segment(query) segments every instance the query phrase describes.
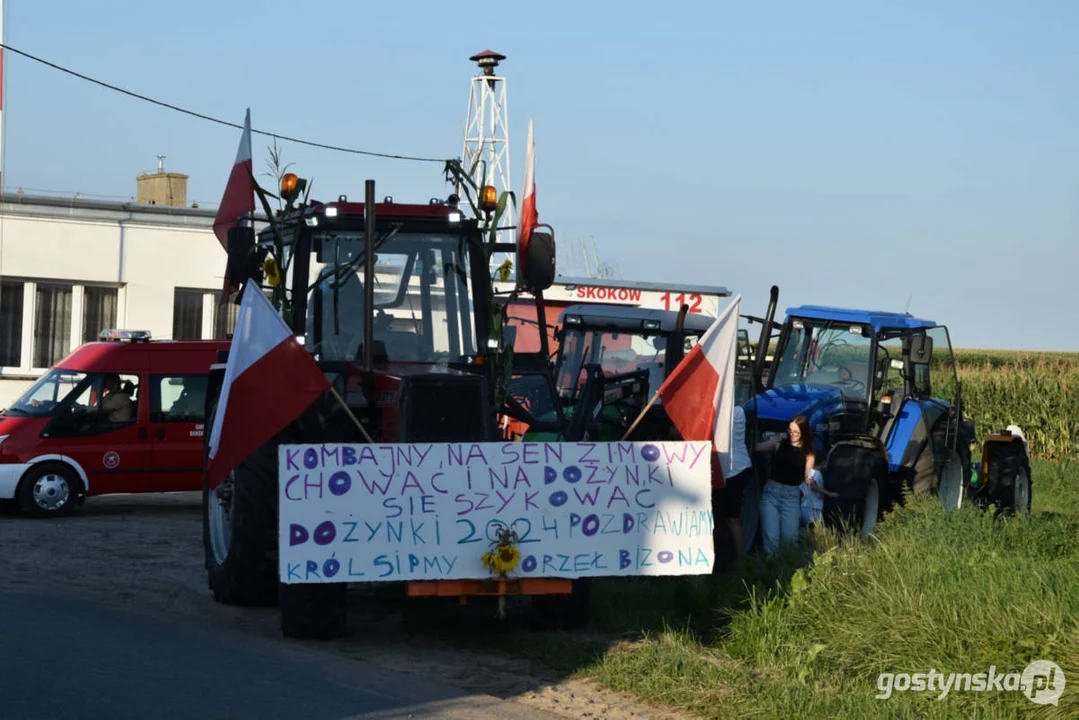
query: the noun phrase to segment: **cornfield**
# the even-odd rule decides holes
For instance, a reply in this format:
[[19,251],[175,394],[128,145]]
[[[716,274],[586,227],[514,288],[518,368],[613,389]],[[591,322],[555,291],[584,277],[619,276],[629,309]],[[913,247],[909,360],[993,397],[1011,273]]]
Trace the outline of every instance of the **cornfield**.
[[[1079,353],[1044,353],[1019,351],[963,350],[956,349],[957,376],[962,383],[966,416],[973,418],[979,439],[992,432],[1005,429],[1009,424],[1020,425],[1027,439],[1032,457],[1056,461],[1079,453]],[[955,395],[952,383],[941,382],[948,376],[934,368],[934,395],[949,399]]]

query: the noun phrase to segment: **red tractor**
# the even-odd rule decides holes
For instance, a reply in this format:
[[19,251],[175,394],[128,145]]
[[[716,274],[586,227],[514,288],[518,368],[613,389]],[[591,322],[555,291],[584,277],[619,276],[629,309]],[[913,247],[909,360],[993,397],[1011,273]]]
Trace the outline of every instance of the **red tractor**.
[[[295,205],[297,178],[287,175],[281,191],[288,204],[257,237],[251,227],[232,231],[229,244],[229,276],[245,292],[270,291],[283,315],[350,409],[346,411],[330,392],[314,403],[297,420],[235,468],[222,485],[211,491],[204,483],[203,533],[209,586],[218,602],[241,605],[279,605],[282,632],[289,637],[331,638],[344,633],[346,584],[288,584],[280,581],[278,559],[278,445],[298,443],[363,443],[368,435],[374,443],[483,442],[499,440],[497,420],[503,408],[505,388],[514,371],[511,348],[503,342],[499,307],[493,302],[491,252],[517,252],[516,246],[493,243],[497,199],[493,186],[481,187],[476,217],[466,217],[456,195],[419,204],[374,201],[374,182],[368,180],[365,202],[308,202]],[[529,275],[523,284],[538,295],[553,283],[555,258],[553,233],[534,231],[525,253]],[[429,583],[412,583],[409,595],[488,594],[479,581],[442,587]],[[207,403],[208,428],[212,426],[227,357],[223,350],[211,374]],[[523,594],[571,594],[572,582],[555,579],[514,590]],[[268,393],[288,393],[288,377],[278,387],[266,387]],[[362,433],[348,412],[366,429]]]

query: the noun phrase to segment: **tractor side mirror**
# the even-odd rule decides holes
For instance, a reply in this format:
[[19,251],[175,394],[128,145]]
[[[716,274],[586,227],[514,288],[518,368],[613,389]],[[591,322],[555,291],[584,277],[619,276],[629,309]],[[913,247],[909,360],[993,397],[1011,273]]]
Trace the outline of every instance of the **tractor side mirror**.
[[528,243],[527,254],[528,267],[526,280],[531,290],[542,291],[551,287],[554,281],[556,268],[555,263],[556,257],[555,242],[553,232],[542,232],[537,229],[532,232]]
[[926,365],[930,364],[933,352],[933,339],[927,335],[916,335],[910,338],[910,360],[912,364],[919,365]]
[[255,238],[254,227],[235,227],[228,230],[227,241],[227,272],[230,282],[235,285],[241,285],[258,272],[258,263],[255,251]]

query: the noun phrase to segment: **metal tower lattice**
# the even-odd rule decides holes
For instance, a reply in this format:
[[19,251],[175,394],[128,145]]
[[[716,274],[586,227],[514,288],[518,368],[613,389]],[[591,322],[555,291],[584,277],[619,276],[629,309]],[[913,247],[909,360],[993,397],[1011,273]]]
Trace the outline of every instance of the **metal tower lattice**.
[[[494,74],[499,62],[506,59],[503,55],[488,50],[469,57],[480,67],[480,73],[471,79],[469,102],[464,129],[464,146],[462,156],[462,165],[467,172],[476,163],[472,176],[475,183],[481,187],[485,182],[494,185],[500,195],[511,188],[508,111],[505,77]],[[513,204],[508,204],[499,222],[499,227],[516,226],[516,213]],[[515,230],[500,230],[497,239],[499,243],[516,243]],[[492,256],[492,263],[499,264],[506,258]],[[517,198],[518,204],[523,198]]]

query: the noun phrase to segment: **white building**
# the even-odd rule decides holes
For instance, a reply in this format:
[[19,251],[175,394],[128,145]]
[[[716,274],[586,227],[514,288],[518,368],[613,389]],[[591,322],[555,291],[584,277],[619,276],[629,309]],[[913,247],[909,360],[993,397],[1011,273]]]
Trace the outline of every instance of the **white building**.
[[[5,407],[52,365],[84,342],[95,340],[103,328],[149,330],[155,339],[222,339],[234,329],[236,305],[219,309],[217,300],[223,284],[226,255],[211,228],[216,210],[184,207],[186,176],[171,174],[139,177],[139,202],[112,202],[5,194],[0,205],[0,407]],[[177,201],[180,206],[158,203],[144,191],[145,180],[168,181],[168,200]]]

